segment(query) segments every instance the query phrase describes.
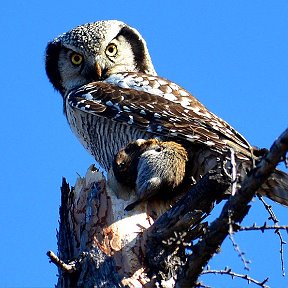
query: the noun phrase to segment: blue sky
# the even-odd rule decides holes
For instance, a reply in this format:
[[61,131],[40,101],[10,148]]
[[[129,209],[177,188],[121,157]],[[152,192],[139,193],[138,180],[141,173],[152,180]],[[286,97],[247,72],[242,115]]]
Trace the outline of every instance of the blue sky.
[[[15,1],[2,2],[0,22],[1,26],[1,110],[0,119],[1,127],[0,226],[1,230],[0,245],[0,288],[41,287],[55,287],[57,269],[47,261],[46,250],[56,250],[56,230],[58,226],[58,212],[60,201],[60,183],[64,175],[73,186],[78,174],[83,175],[93,160],[72,134],[62,113],[62,99],[53,89],[46,78],[44,67],[44,51],[48,41],[79,24],[105,19],[119,19],[138,29],[146,40],[158,74],[179,84],[191,92],[216,114],[228,121],[253,144],[262,147],[269,147],[278,135],[287,127],[288,81],[288,39],[287,35],[288,19],[288,1],[247,1],[172,1],[96,1]],[[262,281],[269,275],[270,287],[288,287],[288,277],[282,278],[279,253],[279,239],[271,232],[241,232],[235,238],[248,259],[252,260],[250,275]],[[229,241],[226,241],[220,254],[210,263],[212,268],[232,267],[236,272],[247,273]],[[205,277],[201,280],[214,287],[244,287],[244,281],[231,281],[228,276]],[[246,221],[246,225],[256,222],[261,225],[268,216],[256,200]],[[276,213],[282,224],[288,224],[287,209],[274,204]],[[286,266],[288,271],[288,246],[285,250]]]

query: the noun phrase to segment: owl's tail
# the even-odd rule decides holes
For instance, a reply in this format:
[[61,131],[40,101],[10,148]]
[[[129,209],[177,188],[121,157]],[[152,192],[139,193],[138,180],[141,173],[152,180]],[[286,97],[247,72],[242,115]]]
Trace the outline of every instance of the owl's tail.
[[281,204],[285,206],[288,206],[288,174],[280,170],[276,169],[271,175],[265,183],[261,186],[261,191],[260,189],[259,194],[264,195],[276,202]]

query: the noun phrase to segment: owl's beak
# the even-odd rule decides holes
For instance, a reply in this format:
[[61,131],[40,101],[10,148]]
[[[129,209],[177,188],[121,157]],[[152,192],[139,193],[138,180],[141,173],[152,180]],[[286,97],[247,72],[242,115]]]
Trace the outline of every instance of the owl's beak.
[[101,79],[102,73],[102,69],[99,63],[97,62],[96,61],[95,68],[96,74],[98,79]]

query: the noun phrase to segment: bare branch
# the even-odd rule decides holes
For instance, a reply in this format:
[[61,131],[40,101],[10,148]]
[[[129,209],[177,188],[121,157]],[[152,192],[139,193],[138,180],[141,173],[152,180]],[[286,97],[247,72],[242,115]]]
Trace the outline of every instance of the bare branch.
[[248,284],[252,283],[259,286],[263,288],[269,288],[269,286],[265,285],[268,281],[268,278],[267,278],[261,282],[250,277],[250,276],[233,272],[231,269],[228,268],[224,270],[205,270],[202,272],[202,276],[204,274],[213,274],[228,275],[232,277],[233,278],[237,277],[248,281]]
[[242,251],[241,251],[240,247],[236,242],[233,236],[233,233],[229,233],[229,238],[231,241],[234,249],[240,258],[242,262],[244,265],[244,269],[249,271],[250,269],[250,267],[248,266],[251,262],[251,261],[246,259],[245,257],[245,253]]
[[[284,254],[284,244],[286,244],[286,243],[283,239],[283,237],[280,230],[278,229],[279,230],[275,230],[275,232],[278,236],[280,241],[280,253],[281,265],[282,275],[285,276],[285,271]],[[276,216],[271,206],[267,204],[265,200],[259,194],[258,197],[263,204],[265,208],[268,212],[270,216],[269,219],[270,220],[271,220],[275,223],[273,224],[277,224],[279,221]]]
[[55,252],[49,251],[48,250],[47,255],[50,259],[50,262],[54,263],[56,266],[64,272],[73,273],[76,271],[76,267],[75,264],[67,264],[65,263],[57,257],[58,256],[53,253]]
[[237,231],[261,231],[263,233],[267,230],[276,230],[274,231],[281,230],[286,230],[288,233],[288,225],[276,225],[268,226],[266,222],[261,226],[258,226],[255,224],[251,226],[242,226],[238,228],[237,227]]
[[259,199],[262,203],[264,206],[264,207],[269,214],[270,215],[269,220],[271,220],[275,223],[273,224],[277,224],[279,221],[276,216],[276,215],[273,210],[271,205],[267,204],[266,202],[261,195],[257,195]]
[[280,240],[280,253],[281,265],[282,275],[285,276],[285,271],[284,252],[284,245],[288,243],[287,242],[283,240],[283,237],[279,230],[286,230],[287,234],[288,232],[288,225],[278,225],[268,226],[266,222],[261,226],[256,226],[255,224],[252,226],[245,227],[241,227],[237,228],[237,231],[261,231],[263,234],[265,230],[274,230],[275,232],[278,236]]

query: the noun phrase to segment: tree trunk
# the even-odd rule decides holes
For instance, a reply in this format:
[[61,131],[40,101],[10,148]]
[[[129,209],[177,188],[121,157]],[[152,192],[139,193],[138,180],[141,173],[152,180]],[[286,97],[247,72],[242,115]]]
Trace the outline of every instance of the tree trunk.
[[[70,188],[65,179],[63,179],[61,190],[60,225],[57,235],[58,245],[58,256],[49,250],[50,260],[58,266],[59,274],[57,288],[86,287],[192,287],[196,285],[199,277],[205,266],[217,251],[235,223],[240,223],[249,211],[249,203],[262,183],[267,179],[277,164],[288,149],[288,130],[286,130],[274,144],[268,154],[242,183],[242,188],[237,191],[236,195],[228,199],[219,217],[207,227],[207,223],[203,221],[214,205],[215,201],[221,199],[230,184],[230,180],[221,167],[217,167],[206,175],[195,185],[178,201],[151,201],[140,204],[130,211],[126,211],[125,207],[136,199],[134,191],[117,183],[111,172],[107,181],[103,175],[92,166],[88,170],[85,178],[78,178],[75,187]],[[190,249],[192,254],[187,257],[185,249]],[[191,241],[197,239],[197,243],[192,247]]]

